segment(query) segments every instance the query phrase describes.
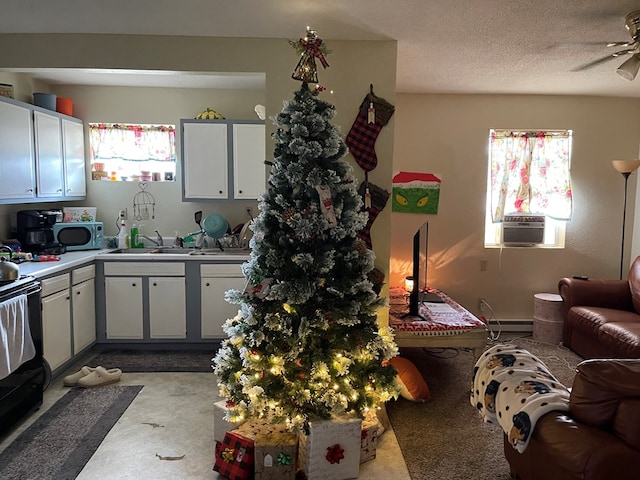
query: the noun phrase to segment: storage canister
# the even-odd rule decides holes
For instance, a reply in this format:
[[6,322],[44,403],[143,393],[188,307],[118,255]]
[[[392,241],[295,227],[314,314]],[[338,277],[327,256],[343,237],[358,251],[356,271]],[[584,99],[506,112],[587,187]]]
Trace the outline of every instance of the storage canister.
[[34,105],[48,109],[56,112],[56,104],[57,96],[53,94],[47,93],[33,93]]
[[533,335],[533,339],[540,342],[558,345],[562,342],[563,322],[563,300],[560,295],[548,293],[539,293],[534,295]]
[[73,102],[71,98],[56,97],[56,111],[69,116],[73,116]]

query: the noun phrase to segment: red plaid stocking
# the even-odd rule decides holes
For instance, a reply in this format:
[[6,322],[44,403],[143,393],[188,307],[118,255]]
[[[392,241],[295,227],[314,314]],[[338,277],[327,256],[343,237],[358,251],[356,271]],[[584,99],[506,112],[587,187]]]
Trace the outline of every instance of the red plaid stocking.
[[345,142],[358,165],[366,171],[372,171],[377,165],[377,156],[374,148],[376,140],[383,126],[376,123],[367,123],[367,112],[359,111],[358,115],[346,138]]
[[[345,140],[346,145],[360,167],[367,172],[373,170],[377,165],[377,158],[374,147],[378,136],[382,128],[387,124],[394,112],[395,107],[383,99],[375,96],[372,92],[365,97],[359,108],[358,115]],[[373,118],[369,121],[370,113]]]
[[356,235],[366,244],[369,249],[372,249],[372,244],[370,231],[373,223],[379,214],[384,208],[390,195],[387,191],[371,183],[363,182],[360,186],[358,191],[360,195],[364,197],[368,188],[371,198],[371,207],[365,209],[370,214],[366,226]]

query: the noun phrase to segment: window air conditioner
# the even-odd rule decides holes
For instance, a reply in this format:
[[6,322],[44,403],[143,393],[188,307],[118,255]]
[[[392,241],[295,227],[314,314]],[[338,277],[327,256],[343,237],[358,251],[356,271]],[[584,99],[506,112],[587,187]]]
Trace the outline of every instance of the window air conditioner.
[[544,243],[545,221],[545,217],[538,215],[505,215],[502,225],[502,245],[509,246],[530,246]]

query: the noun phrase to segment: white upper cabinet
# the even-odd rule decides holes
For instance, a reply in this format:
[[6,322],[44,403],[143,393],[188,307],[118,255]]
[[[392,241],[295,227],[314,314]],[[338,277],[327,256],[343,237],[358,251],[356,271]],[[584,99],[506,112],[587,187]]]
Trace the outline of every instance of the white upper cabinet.
[[182,136],[184,197],[190,199],[229,199],[228,184],[228,164],[227,127],[226,123],[184,123],[182,127]]
[[49,114],[34,110],[35,143],[36,155],[37,189],[37,197],[56,198],[63,196],[63,187],[64,180],[63,173],[62,144],[60,118]]
[[0,162],[0,199],[22,201],[35,198],[35,169],[33,143],[33,130],[30,110],[10,103],[0,102]]
[[181,135],[183,178],[183,199],[188,200],[211,199],[256,199],[265,189],[265,127],[263,121],[205,120],[181,120]]
[[72,121],[62,118],[63,151],[65,197],[86,197],[85,161],[84,140],[84,128],[82,123]]
[[265,145],[265,124],[250,124],[238,123],[233,125],[233,162],[234,184],[234,199],[255,199],[264,192],[266,179],[264,162],[266,158]]
[[28,104],[0,97],[0,179],[0,203],[17,203],[41,201],[59,201],[85,199],[86,195],[84,136],[83,122],[78,120]]

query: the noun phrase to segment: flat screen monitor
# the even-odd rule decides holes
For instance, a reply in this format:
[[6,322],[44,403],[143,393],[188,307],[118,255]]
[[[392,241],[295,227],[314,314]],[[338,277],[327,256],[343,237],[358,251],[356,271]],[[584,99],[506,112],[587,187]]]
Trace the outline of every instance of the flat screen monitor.
[[442,303],[443,301],[437,294],[427,291],[428,267],[428,222],[425,222],[415,233],[413,237],[413,253],[412,257],[413,265],[413,269],[412,273],[413,279],[413,287],[409,297],[409,316],[416,316],[424,318],[420,313],[420,304],[423,302],[433,302]]

